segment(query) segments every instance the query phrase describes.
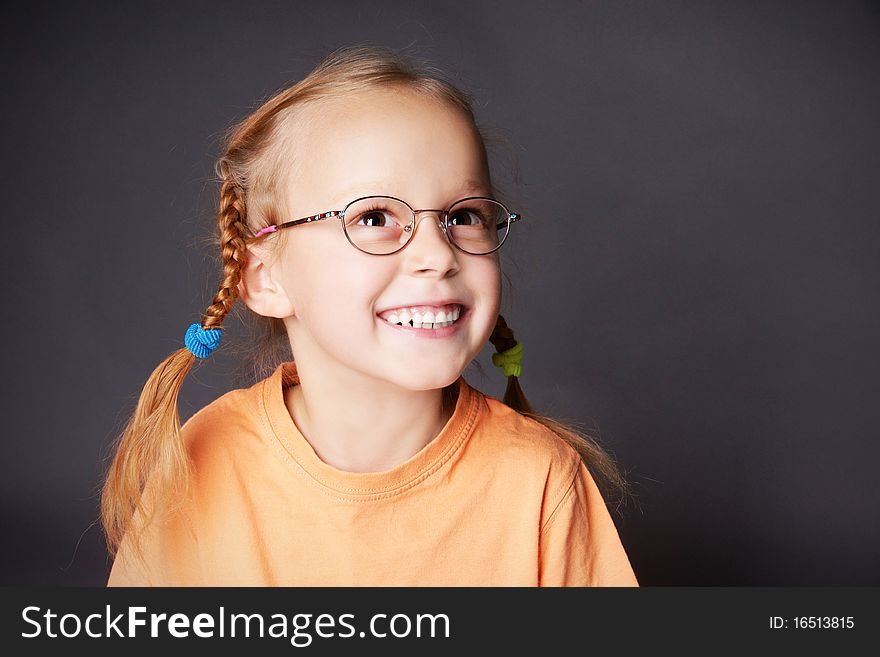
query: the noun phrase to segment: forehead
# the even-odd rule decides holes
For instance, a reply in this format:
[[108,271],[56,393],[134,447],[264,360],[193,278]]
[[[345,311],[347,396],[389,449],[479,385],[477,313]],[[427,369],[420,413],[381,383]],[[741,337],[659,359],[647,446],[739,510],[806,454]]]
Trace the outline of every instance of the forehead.
[[425,208],[457,198],[465,187],[469,194],[490,193],[487,165],[479,136],[470,118],[460,109],[446,102],[400,88],[366,90],[318,101],[309,107],[305,114],[305,126],[294,146],[299,163],[289,185],[291,203],[296,206],[327,204],[340,207],[355,197],[370,194],[385,194],[398,196]]

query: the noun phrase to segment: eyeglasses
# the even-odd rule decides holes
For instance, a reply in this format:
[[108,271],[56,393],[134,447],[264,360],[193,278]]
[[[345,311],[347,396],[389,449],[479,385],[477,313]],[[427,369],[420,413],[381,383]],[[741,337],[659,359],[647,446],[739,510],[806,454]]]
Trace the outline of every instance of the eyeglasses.
[[499,249],[506,239],[511,224],[522,219],[522,215],[510,212],[500,201],[485,197],[468,197],[455,202],[446,210],[423,209],[417,211],[404,201],[396,197],[379,195],[357,198],[342,209],[324,212],[300,219],[265,227],[253,235],[255,239],[282,229],[339,216],[346,238],[356,248],[371,255],[390,255],[399,251],[408,244],[415,232],[416,214],[424,212],[436,212],[442,217],[441,227],[450,243],[463,252],[474,255],[486,255]]

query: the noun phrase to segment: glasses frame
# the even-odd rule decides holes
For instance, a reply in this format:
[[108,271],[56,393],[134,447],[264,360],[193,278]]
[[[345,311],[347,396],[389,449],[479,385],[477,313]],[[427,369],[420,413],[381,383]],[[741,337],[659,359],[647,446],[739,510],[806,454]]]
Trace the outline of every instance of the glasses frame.
[[[368,195],[356,199],[347,204],[343,210],[334,210],[322,212],[311,216],[265,227],[257,232],[252,239],[256,240],[285,228],[311,223],[335,217],[340,217],[340,223],[347,240],[352,246],[360,251],[369,255],[384,256],[396,254],[409,244],[415,231],[416,218],[419,213],[428,212],[440,213],[442,220],[441,226],[448,242],[457,249],[469,255],[488,255],[498,250],[505,242],[510,230],[506,231],[503,238],[495,248],[488,252],[476,254],[465,250],[453,241],[448,232],[449,211],[455,206],[463,202],[473,200],[484,200],[493,202],[502,207],[508,216],[506,222],[496,224],[496,229],[507,227],[523,218],[521,214],[512,212],[502,203],[496,199],[489,197],[475,196],[462,198],[451,204],[447,210],[429,209],[416,210],[403,199],[387,195]],[[396,250],[389,253],[377,254],[366,251],[353,243],[345,227],[345,214],[351,206],[356,203],[371,198],[380,198],[391,199],[402,203],[409,208],[412,214],[411,222],[403,229],[410,234],[405,243]]]

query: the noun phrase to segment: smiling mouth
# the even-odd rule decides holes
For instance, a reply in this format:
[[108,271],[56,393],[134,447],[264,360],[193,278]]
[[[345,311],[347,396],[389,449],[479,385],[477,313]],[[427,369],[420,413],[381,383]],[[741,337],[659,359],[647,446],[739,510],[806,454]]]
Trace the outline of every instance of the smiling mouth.
[[460,322],[463,317],[469,312],[468,308],[462,305],[457,310],[450,320],[444,316],[444,320],[439,322],[435,321],[415,321],[425,319],[421,315],[412,316],[408,313],[400,315],[393,314],[388,318],[379,316],[382,320],[391,325],[426,330],[435,330],[452,326]]

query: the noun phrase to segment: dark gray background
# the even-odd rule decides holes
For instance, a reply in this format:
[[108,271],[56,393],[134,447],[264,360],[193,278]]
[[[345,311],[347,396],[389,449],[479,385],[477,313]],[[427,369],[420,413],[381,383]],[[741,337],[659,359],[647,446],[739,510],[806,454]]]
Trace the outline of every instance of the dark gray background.
[[[526,216],[505,247],[505,315],[526,346],[522,386],[540,411],[593,427],[625,468],[638,495],[614,517],[642,584],[769,585],[880,584],[877,470],[880,241],[878,225],[880,10],[868,2],[400,2],[320,2],[47,5],[4,17],[3,175],[7,277],[3,301],[2,584],[102,585],[109,571],[96,516],[103,457],[153,367],[181,343],[187,324],[198,320],[220,280],[213,256],[199,244],[212,228],[216,190],[211,171],[222,131],[273,90],[302,77],[332,48],[361,40],[415,50],[476,96],[479,122],[510,139],[496,174]],[[230,387],[231,356],[220,353],[189,376],[180,406],[183,419]],[[485,350],[480,358],[485,374],[468,369],[470,384],[500,398],[505,382]]]

